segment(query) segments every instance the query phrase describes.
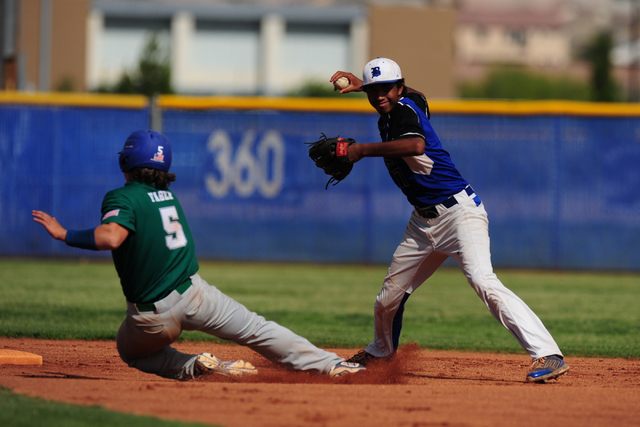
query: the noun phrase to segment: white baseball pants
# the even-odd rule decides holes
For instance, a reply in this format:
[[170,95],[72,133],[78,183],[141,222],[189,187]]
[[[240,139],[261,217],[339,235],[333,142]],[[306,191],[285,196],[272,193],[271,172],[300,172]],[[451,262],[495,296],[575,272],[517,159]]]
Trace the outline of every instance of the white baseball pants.
[[[475,194],[469,195],[464,190],[454,196],[459,203],[448,209],[441,205],[435,205],[440,215],[433,219],[424,219],[414,210],[401,243],[395,252],[374,307],[375,323],[374,340],[365,350],[376,357],[388,356],[396,351],[405,300],[432,275],[448,257],[452,257],[460,266],[468,281],[494,317],[510,332],[533,359],[551,355],[562,355],[556,343],[539,318],[521,299],[501,283],[493,271],[490,256],[490,241],[488,231],[488,218],[483,204],[477,205],[473,199]],[[394,317],[397,323],[394,344]]]
[[192,285],[181,295],[176,290],[163,299],[155,303],[156,310],[151,312],[139,312],[135,305],[128,302],[127,316],[117,333],[117,348],[122,360],[130,366],[147,373],[151,373],[171,379],[186,380],[193,378],[196,355],[182,353],[170,346],[180,335],[183,330],[196,330],[249,347],[270,360],[287,368],[326,374],[337,364],[345,360],[333,353],[317,348],[306,339],[297,335],[290,330],[255,313],[209,284],[197,274],[191,277]]

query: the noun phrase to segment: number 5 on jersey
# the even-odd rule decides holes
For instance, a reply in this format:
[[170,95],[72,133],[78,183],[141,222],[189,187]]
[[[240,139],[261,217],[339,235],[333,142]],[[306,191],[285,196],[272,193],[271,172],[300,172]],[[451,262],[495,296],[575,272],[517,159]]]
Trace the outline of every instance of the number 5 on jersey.
[[165,240],[166,246],[171,250],[186,246],[187,240],[182,225],[178,222],[179,218],[175,206],[164,207],[159,208],[160,214],[162,219],[163,227],[166,233]]

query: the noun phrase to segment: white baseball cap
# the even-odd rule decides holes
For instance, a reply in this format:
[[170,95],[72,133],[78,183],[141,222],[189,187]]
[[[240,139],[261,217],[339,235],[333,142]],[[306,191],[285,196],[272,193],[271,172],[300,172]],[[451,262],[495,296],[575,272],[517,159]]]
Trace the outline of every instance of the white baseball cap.
[[395,82],[402,79],[402,76],[400,68],[398,64],[392,60],[387,58],[379,57],[373,60],[372,60],[365,65],[363,72],[363,82],[362,86],[381,83],[388,83]]

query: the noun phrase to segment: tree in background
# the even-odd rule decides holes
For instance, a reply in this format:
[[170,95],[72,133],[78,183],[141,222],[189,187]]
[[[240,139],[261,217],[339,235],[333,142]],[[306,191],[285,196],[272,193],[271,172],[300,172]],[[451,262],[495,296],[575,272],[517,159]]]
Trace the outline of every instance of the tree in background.
[[170,94],[174,93],[171,83],[171,70],[168,55],[163,52],[159,43],[157,33],[154,33],[147,44],[144,48],[138,63],[137,69],[130,73],[125,71],[118,81],[113,86],[103,85],[98,88],[96,92],[109,93],[136,94],[143,94],[150,97],[156,94]]
[[532,72],[515,65],[496,65],[488,74],[485,80],[478,83],[464,83],[459,86],[459,93],[461,98],[538,100],[551,99],[574,100],[589,100],[590,96],[589,85],[567,77],[558,77],[554,78]]
[[76,85],[73,76],[65,75],[60,80],[56,86],[54,91],[61,92],[75,92]]
[[591,100],[599,102],[607,102],[620,101],[622,97],[619,90],[612,76],[612,65],[610,57],[613,44],[613,40],[611,34],[607,32],[601,32],[594,37],[584,50],[582,57],[590,63],[591,67]]
[[335,97],[340,95],[338,91],[334,91],[333,85],[329,82],[315,81],[309,81],[305,83],[299,88],[291,91],[286,96],[299,97]]

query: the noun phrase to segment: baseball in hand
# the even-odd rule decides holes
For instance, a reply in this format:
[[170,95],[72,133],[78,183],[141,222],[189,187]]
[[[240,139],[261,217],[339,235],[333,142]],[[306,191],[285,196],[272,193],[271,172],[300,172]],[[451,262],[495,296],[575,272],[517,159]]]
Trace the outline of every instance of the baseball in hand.
[[342,77],[337,80],[333,83],[340,89],[344,89],[347,88],[350,84],[350,83],[349,79],[345,77]]

